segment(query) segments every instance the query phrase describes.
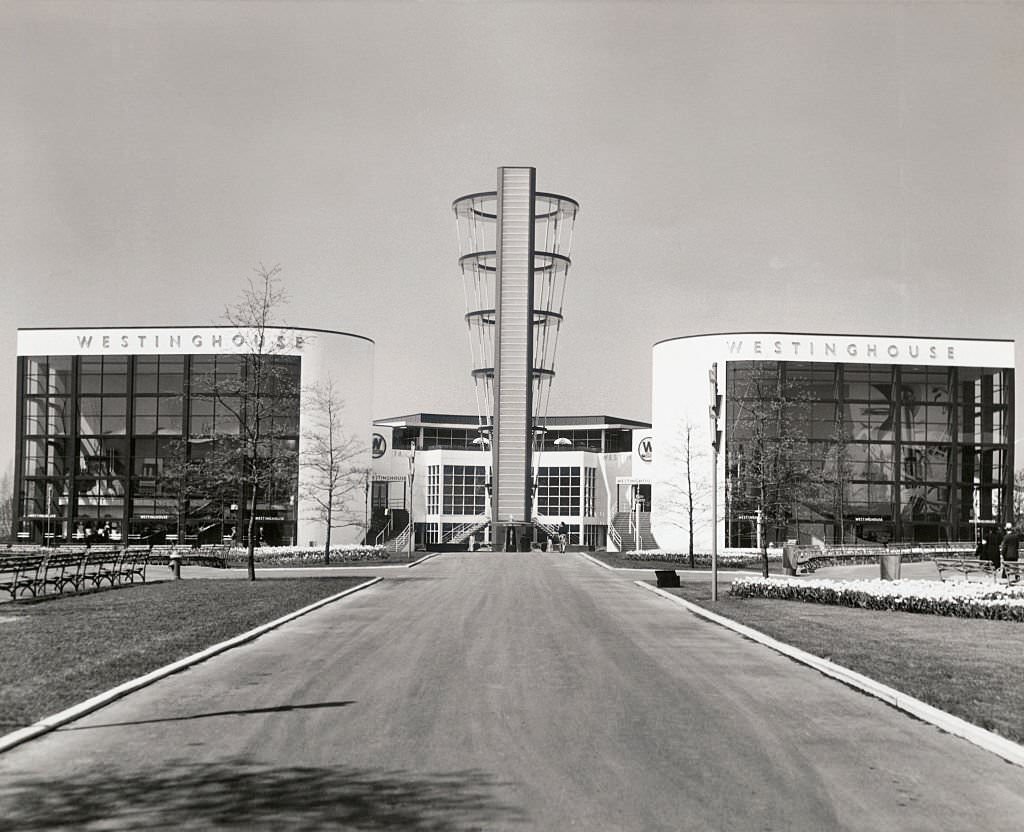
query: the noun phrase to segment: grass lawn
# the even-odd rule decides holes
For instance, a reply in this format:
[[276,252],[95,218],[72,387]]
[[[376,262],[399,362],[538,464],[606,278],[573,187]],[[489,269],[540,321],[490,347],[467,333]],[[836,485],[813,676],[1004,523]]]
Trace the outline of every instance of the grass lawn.
[[[718,603],[711,604],[709,582],[685,582],[681,588],[668,591],[814,655],[824,657],[1014,741],[1024,743],[1024,674],[1019,661],[1024,652],[1024,623],[897,612],[876,611],[793,601],[734,598],[728,595],[728,582],[720,582]],[[827,703],[802,702],[799,708],[827,707]]]
[[369,575],[265,580],[185,580],[131,585],[98,592],[56,596],[51,599],[0,604],[0,735],[25,726],[129,680],[368,580]]

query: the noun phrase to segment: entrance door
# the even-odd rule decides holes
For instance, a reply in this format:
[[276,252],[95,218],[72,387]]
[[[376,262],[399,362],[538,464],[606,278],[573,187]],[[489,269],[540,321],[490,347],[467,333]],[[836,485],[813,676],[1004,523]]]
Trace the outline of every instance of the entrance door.
[[627,483],[619,482],[617,490],[617,512],[632,512],[639,501],[639,511],[644,512],[651,512],[652,487],[650,483]]
[[371,510],[375,512],[388,507],[388,489],[389,483],[385,481],[373,481],[371,487]]

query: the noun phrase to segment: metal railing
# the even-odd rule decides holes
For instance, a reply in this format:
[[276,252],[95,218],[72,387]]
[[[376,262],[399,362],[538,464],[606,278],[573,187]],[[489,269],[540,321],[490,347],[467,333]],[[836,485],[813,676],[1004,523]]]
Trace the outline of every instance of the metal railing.
[[375,537],[374,544],[378,546],[384,545],[387,539],[387,533],[393,529],[393,515],[389,515],[388,519],[385,525]]
[[481,529],[489,523],[489,517],[486,515],[481,515],[476,517],[472,520],[458,525],[444,533],[441,540],[442,544],[457,544],[463,542],[472,534]]
[[608,537],[608,541],[612,543],[616,551],[622,551],[622,538],[613,523],[607,526]]
[[410,523],[396,536],[387,541],[384,545],[386,551],[397,554],[408,550],[409,538],[412,527]]

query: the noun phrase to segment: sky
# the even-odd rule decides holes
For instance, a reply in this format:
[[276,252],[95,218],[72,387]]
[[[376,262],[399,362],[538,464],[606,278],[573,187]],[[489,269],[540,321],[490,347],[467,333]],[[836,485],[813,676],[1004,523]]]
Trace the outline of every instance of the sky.
[[549,413],[650,419],[651,345],[662,339],[722,330],[1017,339],[1024,316],[1024,3],[632,2],[52,2],[5,0],[0,11],[0,392],[0,469],[13,459],[17,327],[216,325],[259,264],[280,264],[290,300],[281,323],[357,333],[376,341],[374,415],[476,411],[452,201],[463,194],[494,189],[499,165],[533,165],[539,187],[580,201]]

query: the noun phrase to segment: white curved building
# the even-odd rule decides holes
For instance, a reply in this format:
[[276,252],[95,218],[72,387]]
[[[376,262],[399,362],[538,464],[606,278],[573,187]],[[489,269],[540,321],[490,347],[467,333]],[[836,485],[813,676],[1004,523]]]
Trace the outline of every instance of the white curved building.
[[[980,528],[1010,519],[1013,469],[1014,341],[766,332],[690,335],[659,342],[653,347],[652,416],[655,454],[652,527],[661,548],[686,550],[691,524],[697,551],[710,551],[712,530],[709,488],[711,480],[710,369],[717,369],[717,393],[723,397],[717,428],[722,433],[717,471],[717,540],[719,547],[746,547],[795,539],[805,544],[974,539]],[[795,476],[800,480],[765,496],[762,485]],[[781,451],[775,471],[768,470],[766,450]],[[685,454],[687,429],[691,438],[689,465]],[[691,521],[687,492],[696,496]]]
[[[239,485],[236,493],[186,494],[169,479],[169,455],[187,453],[189,460],[200,458],[217,438],[238,435],[239,423],[228,397],[208,391],[220,379],[239,381],[245,377],[245,355],[252,355],[255,331],[229,327],[116,327],[18,330],[18,387],[15,530],[18,540],[37,543],[88,540],[172,542],[242,540],[248,526],[248,500]],[[273,442],[288,452],[291,468],[280,473],[273,488],[256,498],[257,531],[263,543],[323,543],[326,531],[314,501],[308,498],[308,466],[299,464],[317,420],[308,391],[331,380],[342,408],[340,434],[354,443],[345,465],[364,472],[369,469],[372,418],[373,340],[348,333],[294,327],[267,330],[263,350],[290,384],[268,423]],[[359,538],[361,527],[333,533],[331,541],[346,542]],[[365,515],[364,489],[360,488],[350,513]]]

